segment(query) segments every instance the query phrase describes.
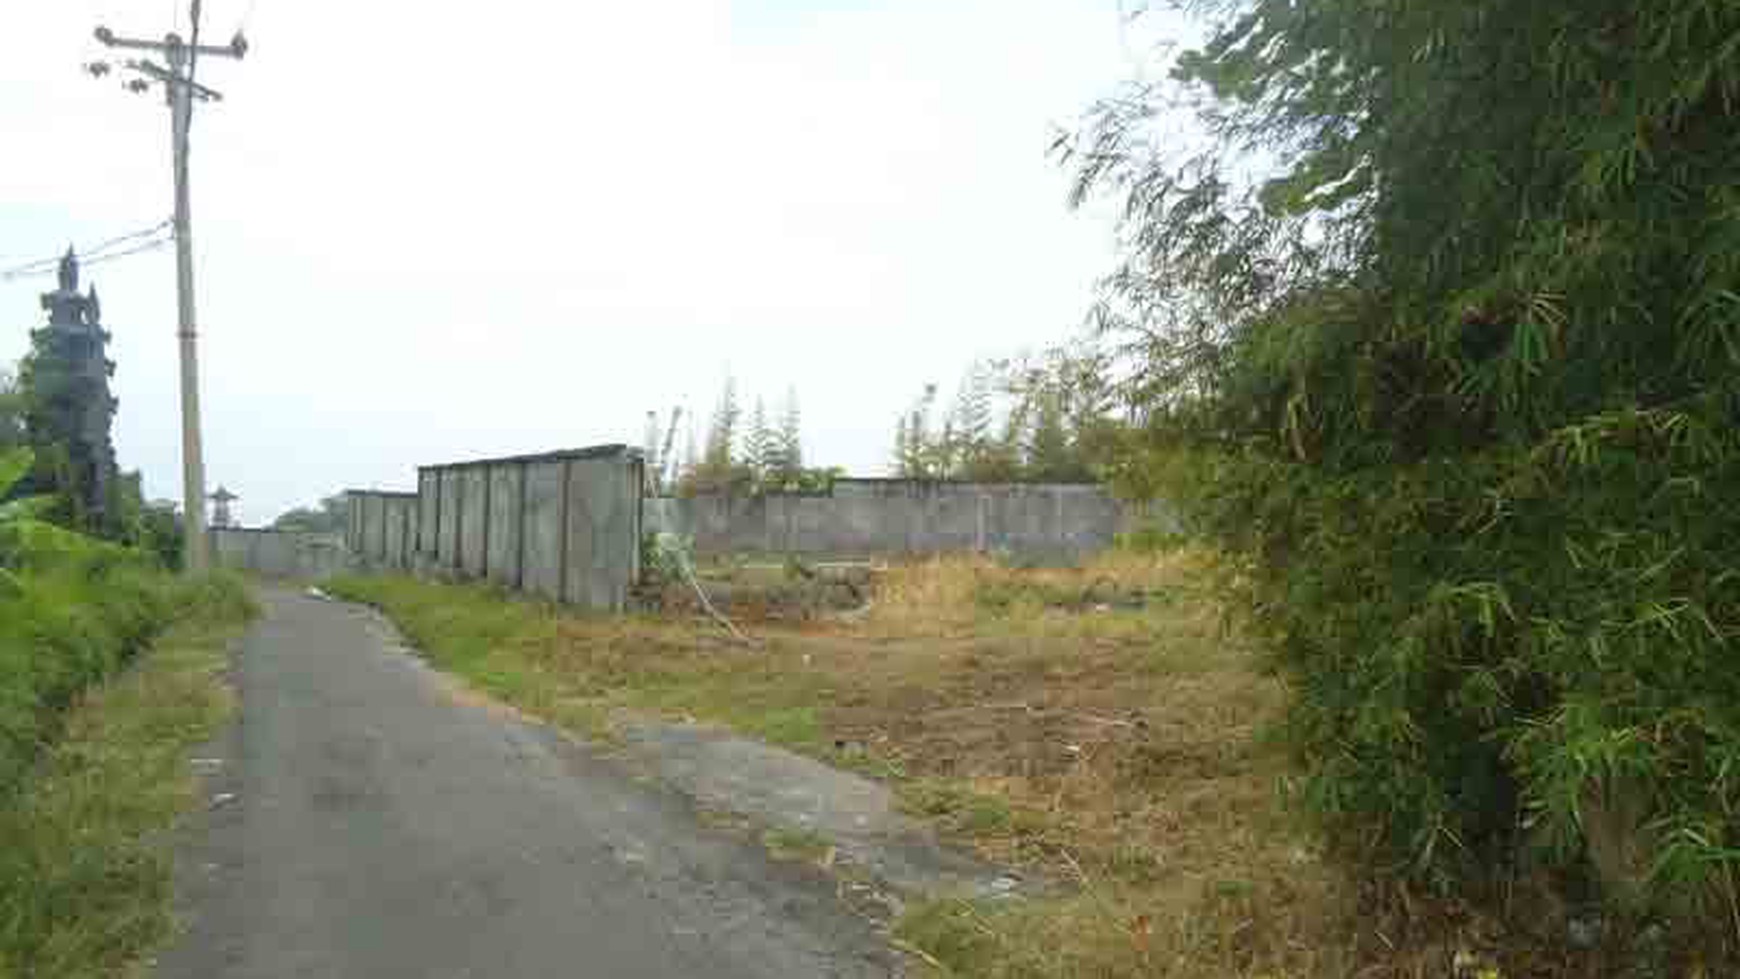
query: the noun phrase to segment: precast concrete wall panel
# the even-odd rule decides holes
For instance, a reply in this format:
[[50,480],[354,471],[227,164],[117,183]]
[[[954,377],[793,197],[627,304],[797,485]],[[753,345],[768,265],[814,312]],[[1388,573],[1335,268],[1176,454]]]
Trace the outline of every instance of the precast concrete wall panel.
[[937,498],[931,525],[931,537],[926,546],[927,551],[950,553],[972,552],[977,549],[980,493],[942,493]]
[[402,501],[395,499],[383,500],[383,547],[380,562],[381,566],[393,570],[403,569],[405,521],[405,507]]
[[563,596],[563,576],[565,462],[542,462],[526,464],[526,500],[523,527],[524,543],[523,590],[559,601]]
[[459,568],[466,576],[481,577],[486,567],[486,541],[488,530],[488,469],[483,466],[467,466],[458,470],[460,490],[459,547]]
[[401,501],[404,526],[402,551],[400,561],[400,568],[409,572],[415,567],[416,551],[416,541],[418,537],[421,510],[419,498],[412,497]]
[[578,458],[568,462],[566,539],[568,571],[564,599],[573,604],[591,608],[620,608],[626,603],[628,588],[637,576],[638,546],[623,546],[639,540],[640,494],[638,466],[625,466],[620,458]]
[[459,567],[460,544],[459,539],[462,506],[460,471],[453,469],[444,469],[439,472],[438,493],[439,507],[436,561],[441,568],[454,569]]
[[511,587],[518,587],[521,581],[520,548],[522,526],[521,493],[525,466],[516,462],[492,467],[489,471],[489,493],[487,565],[489,579]]
[[416,553],[422,558],[433,559],[436,553],[435,538],[438,528],[437,519],[439,476],[437,471],[422,468],[418,475],[417,502],[418,511],[417,530],[414,546]]
[[362,543],[360,551],[366,560],[377,564],[383,561],[386,553],[385,536],[386,523],[385,516],[385,500],[378,494],[365,495],[363,509],[364,519]]

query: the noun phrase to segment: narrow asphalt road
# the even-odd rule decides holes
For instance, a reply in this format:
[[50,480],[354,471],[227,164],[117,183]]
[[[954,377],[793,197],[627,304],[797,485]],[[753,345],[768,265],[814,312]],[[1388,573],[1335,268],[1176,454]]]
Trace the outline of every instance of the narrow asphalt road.
[[168,979],[599,977],[613,979],[888,976],[899,968],[873,926],[841,905],[831,884],[807,868],[772,861],[756,843],[702,825],[688,802],[539,727],[454,696],[444,680],[399,648],[371,612],[290,592],[266,593],[267,615],[249,632],[235,672],[243,704],[239,722],[212,748],[211,811],[190,829],[178,860],[178,904],[186,929],[159,958],[155,975]]

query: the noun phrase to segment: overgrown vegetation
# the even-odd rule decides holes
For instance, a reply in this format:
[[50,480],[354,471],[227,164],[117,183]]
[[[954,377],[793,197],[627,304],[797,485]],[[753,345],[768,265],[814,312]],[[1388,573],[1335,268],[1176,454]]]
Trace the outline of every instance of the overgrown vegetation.
[[[0,840],[0,975],[71,976],[111,974],[167,932],[168,858],[145,837],[166,827],[190,791],[180,752],[207,733],[221,710],[221,686],[215,679],[223,636],[243,622],[252,607],[241,583],[227,578],[191,581],[173,576],[149,553],[78,534],[36,518],[53,500],[27,499],[0,506]],[[0,496],[31,466],[30,449],[0,453]],[[155,653],[108,687],[103,683],[155,641]]]
[[[719,724],[891,782],[907,809],[988,856],[1058,882],[1055,896],[1017,904],[924,903],[898,928],[903,940],[962,976],[1333,976],[1359,952],[1340,880],[1282,814],[1273,785],[1286,771],[1285,755],[1257,735],[1281,710],[1283,690],[1256,670],[1257,647],[1226,622],[1219,594],[1226,572],[1207,551],[1182,550],[1160,555],[1111,554],[1081,569],[1015,570],[985,559],[963,558],[892,568],[881,579],[868,617],[789,623],[749,619],[741,624],[761,643],[752,651],[726,641],[710,623],[668,618],[582,616],[482,588],[377,576],[332,582],[331,591],[383,607],[434,664],[529,713],[605,738],[618,712],[646,712]],[[776,849],[819,850],[822,842],[775,839]],[[1408,961],[1427,961],[1433,949],[1416,943]]]
[[[1483,900],[1506,896],[1514,919],[1562,919],[1564,902],[1601,901],[1610,922],[1663,917],[1714,956],[1740,947],[1740,676],[1731,666],[1740,619],[1740,380],[1740,124],[1740,6],[1695,0],[1502,3],[1231,0],[1184,4],[1209,18],[1210,40],[1173,60],[1169,77],[1102,103],[1083,137],[1062,144],[1086,194],[1108,191],[1124,198],[1129,250],[1100,318],[1121,349],[1150,424],[1119,470],[1126,484],[1189,504],[1198,527],[1251,558],[1256,600],[1296,689],[1289,732],[1309,775],[1298,791],[1343,850],[1383,869],[1375,878]],[[1177,112],[1194,108],[1215,139],[1204,153],[1183,158],[1159,136]],[[1606,941],[1620,947],[1636,929],[1611,927]]]
[[[246,592],[237,581],[219,579],[199,584],[158,582],[158,596],[140,603],[121,617],[137,622],[146,603],[176,625],[160,635],[138,665],[77,699],[69,710],[38,727],[37,741],[28,745],[22,779],[0,783],[0,936],[0,975],[58,979],[121,974],[171,933],[171,856],[164,833],[196,797],[186,752],[211,736],[232,706],[218,675],[225,663],[225,647],[251,611]],[[93,610],[76,642],[101,642],[117,602]],[[0,662],[0,693],[13,705],[22,692],[10,657]],[[63,607],[59,618],[34,617],[37,628],[63,629],[76,617]],[[64,653],[66,646],[47,635],[38,653]],[[5,626],[0,628],[0,655],[14,655]],[[18,608],[0,601],[0,624]]]
[[[240,586],[232,582],[190,583],[170,576],[151,554],[81,535],[42,521],[33,516],[50,502],[37,498],[0,505],[0,796],[12,789],[35,762],[62,714],[86,688],[113,673],[173,622],[212,603],[214,594],[241,595]],[[30,468],[30,450],[20,448],[0,455],[0,494]]]

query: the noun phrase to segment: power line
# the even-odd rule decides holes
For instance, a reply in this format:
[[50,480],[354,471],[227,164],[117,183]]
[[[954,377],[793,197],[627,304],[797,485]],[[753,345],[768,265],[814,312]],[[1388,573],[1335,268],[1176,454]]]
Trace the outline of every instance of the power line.
[[[82,250],[75,250],[75,255],[81,258],[88,255],[93,256],[115,245],[131,240],[148,236],[171,226],[171,219],[166,219],[152,226],[112,238]],[[62,256],[57,254],[49,257],[22,264],[9,270],[15,272],[24,271],[37,266],[52,266],[59,262]]]
[[[83,264],[96,264],[114,257],[137,253],[132,250],[113,255],[103,255],[107,250],[121,244],[154,235],[169,228],[172,222],[166,219],[150,227],[111,238],[82,250],[74,250],[75,258]],[[56,255],[0,270],[0,279],[9,280],[16,278],[50,273],[56,269],[63,256]],[[156,246],[174,239],[167,237],[151,246]]]
[[[87,267],[163,248],[174,241],[173,236],[166,235],[163,237],[147,241],[126,249],[96,256],[88,259],[80,257],[81,264]],[[16,279],[50,275],[58,271],[53,266],[26,270],[6,270],[0,273],[0,281],[12,281]]]
[[102,264],[114,260],[160,249],[166,247],[174,242],[173,235],[166,235],[160,238],[145,242],[127,249],[95,257],[85,262],[86,266]]

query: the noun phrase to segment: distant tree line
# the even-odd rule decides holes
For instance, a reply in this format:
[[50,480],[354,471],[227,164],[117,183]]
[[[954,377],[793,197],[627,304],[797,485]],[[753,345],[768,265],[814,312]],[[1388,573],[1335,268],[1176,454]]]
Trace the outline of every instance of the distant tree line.
[[345,531],[348,519],[348,500],[344,494],[335,494],[321,499],[316,506],[294,508],[280,515],[271,525],[274,530],[290,532],[337,534]]
[[[1115,353],[1087,339],[1034,354],[971,363],[943,412],[940,386],[931,382],[897,418],[891,469],[896,478],[993,482],[1085,482],[1107,480],[1125,454],[1119,450],[1131,430],[1123,388],[1114,379]],[[735,378],[726,377],[701,438],[692,420],[681,426],[682,417],[649,412],[643,444],[649,495],[737,494],[827,492],[845,470],[807,465],[801,430],[801,410],[793,388],[776,407],[758,395],[746,413]],[[673,436],[683,427],[681,451]]]
[[964,375],[945,414],[938,416],[939,386],[927,383],[918,398],[896,420],[892,470],[901,478],[993,482],[1086,482],[1102,478],[1125,424],[1118,417],[1109,355],[1095,346],[1079,344],[1051,349],[1039,355],[994,361],[976,360]]
[[[681,457],[666,458],[667,451],[676,456],[669,429],[661,426],[658,414],[650,411],[644,449],[649,475],[648,492],[658,495],[690,496],[711,493],[749,494],[827,492],[841,469],[806,466],[801,429],[801,411],[795,389],[788,388],[783,401],[772,411],[764,397],[757,396],[746,418],[734,378],[727,376],[702,441],[697,445],[692,424],[687,428]],[[675,423],[667,416],[666,425]]]

